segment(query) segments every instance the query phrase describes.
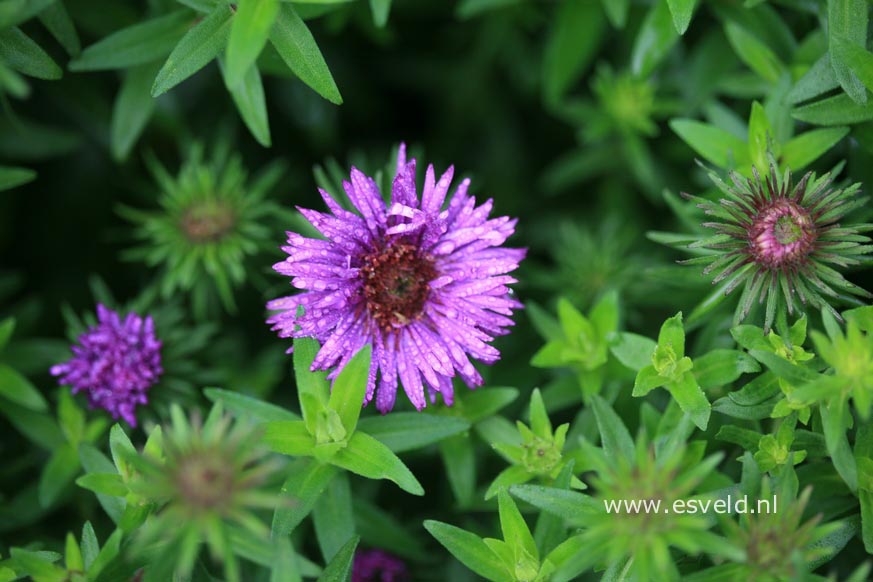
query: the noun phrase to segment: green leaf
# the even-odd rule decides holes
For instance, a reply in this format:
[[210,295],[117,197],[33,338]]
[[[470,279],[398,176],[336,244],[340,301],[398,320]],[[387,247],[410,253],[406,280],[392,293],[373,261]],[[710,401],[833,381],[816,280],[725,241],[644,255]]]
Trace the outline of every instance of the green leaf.
[[729,132],[711,125],[690,119],[672,119],[669,124],[672,130],[681,138],[699,155],[716,166],[726,169],[741,167],[749,163],[747,144]]
[[513,548],[516,556],[522,555],[522,551],[538,560],[538,552],[535,541],[527,524],[509,494],[503,489],[498,494],[499,519],[504,540]]
[[58,415],[59,425],[65,436],[68,441],[75,446],[85,437],[85,426],[86,422],[85,413],[76,404],[70,392],[66,390],[62,390],[59,395],[58,408]]
[[[122,427],[116,423],[110,430],[110,436],[109,440],[110,450],[114,464],[120,474],[124,477],[131,475],[132,471],[130,464],[130,460],[138,456],[137,452],[132,442]],[[174,425],[176,424],[174,418]]]
[[378,27],[381,28],[386,26],[391,8],[392,0],[370,0],[370,6],[373,17],[374,24]]
[[215,403],[221,402],[226,410],[237,416],[247,416],[258,421],[300,421],[299,416],[288,410],[270,403],[238,392],[216,388],[207,388],[203,390],[206,398]]
[[84,570],[88,570],[98,555],[100,548],[97,538],[92,525],[90,521],[86,521],[83,527],[81,538],[81,547],[83,559]]
[[151,92],[153,97],[159,96],[197,72],[218,56],[226,45],[233,20],[233,11],[229,5],[219,4],[211,13],[186,33],[174,48],[155,79]]
[[15,563],[34,579],[43,582],[64,582],[67,578],[66,571],[43,558],[39,553],[12,547],[11,552],[11,556]]
[[346,543],[355,536],[355,527],[351,491],[347,473],[338,473],[327,485],[324,491],[317,499],[313,509],[313,522],[318,542],[325,560],[329,562]]
[[47,411],[47,403],[42,395],[27,379],[12,368],[5,364],[0,363],[0,396],[8,399],[28,409],[39,412]]
[[793,110],[792,115],[797,120],[818,125],[832,126],[837,125],[849,125],[873,120],[873,105],[869,102],[862,104],[855,103],[848,95],[841,94],[836,96],[820,100]]
[[0,191],[5,191],[30,182],[36,178],[36,172],[27,168],[8,166],[0,166]]
[[455,410],[460,411],[464,419],[471,423],[475,423],[493,415],[511,403],[517,398],[519,393],[516,388],[502,387],[489,387],[485,389],[481,389],[464,394],[455,405]]
[[52,506],[61,494],[72,481],[81,469],[79,458],[76,450],[71,444],[67,443],[54,451],[48,462],[44,467],[40,477],[38,493],[40,504],[46,508]]
[[594,412],[604,449],[607,455],[612,458],[623,458],[630,462],[635,458],[635,449],[633,440],[627,428],[621,419],[604,399],[597,395],[592,395],[590,403]]
[[611,23],[616,28],[624,28],[626,21],[629,8],[629,0],[601,0],[604,12],[605,12]]
[[786,97],[789,104],[796,104],[805,101],[831,91],[839,86],[834,70],[830,63],[830,56],[826,53],[819,58],[794,85]]
[[677,31],[680,35],[684,35],[687,30],[690,23],[697,0],[667,0],[668,5]]
[[96,579],[106,566],[116,558],[120,552],[120,548],[123,532],[118,528],[107,540],[89,569],[88,575]]
[[420,538],[418,530],[411,532],[405,523],[401,522],[402,514],[396,516],[389,512],[390,508],[382,509],[376,505],[357,496],[354,501],[354,513],[356,530],[364,542],[371,547],[385,548],[400,556],[414,560],[425,560],[430,554],[431,549],[424,544]]
[[634,74],[642,78],[646,78],[660,65],[679,39],[667,2],[658,1],[653,3],[644,20],[634,42],[631,60],[631,69]]
[[604,13],[600,6],[592,0],[563,0],[557,10],[544,52],[542,69],[543,75],[543,98],[548,103],[559,103],[569,89],[577,82],[592,61],[605,33]]
[[124,69],[146,64],[165,58],[169,54],[190,28],[195,19],[190,10],[180,10],[166,15],[145,21],[117,31],[84,50],[80,56],[69,63],[70,71],[92,71],[112,69]]
[[336,554],[319,577],[317,582],[347,582],[350,575],[356,548],[359,541],[359,537],[355,536],[348,541]]
[[[295,338],[293,344],[293,361],[295,377],[303,418],[309,431],[314,434],[316,421],[323,408],[327,404],[329,396],[329,389],[325,371],[310,371],[311,366],[320,348],[318,342],[311,338]],[[313,398],[303,398],[304,394],[309,394]]]
[[725,31],[731,45],[739,58],[751,69],[763,79],[772,83],[778,82],[786,68],[775,53],[763,42],[736,22],[730,21],[725,24]]
[[763,106],[755,100],[752,104],[749,124],[748,137],[749,154],[752,161],[759,172],[766,173],[769,168],[769,164],[768,153],[772,151],[773,156],[778,157],[779,153],[771,125]]
[[793,138],[783,145],[781,154],[783,164],[795,171],[799,171],[818,159],[849,134],[850,128],[846,127],[835,127],[812,130]]
[[838,81],[848,96],[857,103],[861,104],[866,103],[867,97],[865,88],[854,74],[852,65],[843,58],[852,56],[846,52],[846,43],[855,45],[863,48],[866,44],[868,20],[868,8],[866,0],[828,0],[828,35],[831,63]]
[[554,549],[546,558],[551,563],[557,568],[549,582],[566,582],[577,579],[580,574],[594,565],[599,559],[596,554],[588,550],[590,543],[586,535],[576,535],[567,539]]
[[273,541],[276,545],[275,554],[271,568],[271,573],[269,582],[303,582],[298,563],[298,557],[293,548],[289,539],[284,537]]
[[154,63],[130,68],[125,75],[113,106],[110,128],[110,146],[113,157],[116,161],[126,160],[130,152],[151,118],[156,103],[149,91],[158,68]]
[[470,429],[470,423],[462,418],[447,416],[438,416],[425,413],[406,412],[394,412],[388,415],[366,417],[359,422],[358,429],[370,435],[396,453],[422,448]]
[[236,11],[227,47],[226,68],[225,80],[228,88],[235,88],[242,83],[264,47],[277,16],[280,4],[279,0],[239,0],[236,5]]
[[580,492],[537,485],[513,485],[510,489],[512,495],[542,510],[561,517],[569,524],[580,526],[591,522],[592,517],[601,515],[603,511],[602,502]]
[[14,332],[16,321],[14,317],[8,317],[0,322],[0,352],[2,352],[7,345]]
[[[242,82],[230,88],[229,91],[244,123],[261,146],[271,147],[271,140],[266,103],[261,75],[256,66],[252,66],[248,70]],[[222,74],[226,74],[226,69],[222,66]]]
[[78,55],[81,50],[81,46],[78,35],[71,18],[62,1],[56,1],[39,13],[39,20],[59,43],[70,56]]
[[342,104],[342,98],[325,61],[311,33],[293,7],[292,3],[282,3],[276,21],[270,34],[270,41],[286,64],[298,78],[330,102],[337,104]]
[[717,349],[694,359],[693,373],[700,387],[706,389],[728,385],[738,379],[743,373],[751,373],[760,371],[760,367],[755,360],[746,354],[737,350]]
[[822,426],[828,452],[837,471],[851,491],[856,492],[858,488],[858,480],[857,465],[846,435],[846,417],[849,413],[847,409],[847,401],[837,398],[828,405],[820,406]]
[[354,433],[362,409],[368,382],[368,377],[371,365],[371,347],[368,343],[359,351],[355,355],[342,370],[334,382],[328,403],[329,407],[337,412],[348,434]]
[[126,496],[128,492],[128,488],[118,473],[90,473],[80,477],[76,480],[76,484],[93,492],[116,497],[122,497]]
[[748,351],[751,356],[766,366],[770,370],[783,379],[800,384],[810,382],[819,378],[819,375],[813,371],[800,365],[795,364],[787,360],[772,352],[758,349],[753,349]]
[[62,78],[62,70],[44,50],[18,28],[12,28],[0,31],[0,59],[11,68],[23,74],[40,79],[53,80]]
[[281,488],[282,499],[277,506],[272,520],[272,538],[289,535],[307,516],[326,487],[338,472],[332,465],[324,464],[312,459],[300,459],[291,466],[289,476]]
[[[86,443],[79,444],[79,455],[81,463],[87,473],[111,473],[115,471],[113,463],[101,452],[93,446]],[[98,493],[97,498],[101,505],[113,522],[118,523],[120,520],[125,508],[125,500],[123,499]]]
[[66,568],[71,571],[84,571],[84,563],[81,550],[73,534],[68,532],[66,539],[64,557]]
[[426,530],[457,559],[469,569],[490,581],[499,582],[507,581],[512,579],[497,556],[485,543],[480,537],[452,525],[436,521],[428,520],[423,523]]
[[309,433],[303,421],[272,421],[264,424],[264,432],[263,441],[273,452],[294,456],[307,456],[312,455],[316,444],[314,437]]
[[613,355],[624,365],[630,369],[638,372],[642,369],[650,365],[652,356],[657,344],[654,340],[640,335],[627,332],[620,332],[614,336],[610,344],[610,349]]
[[402,489],[414,495],[423,495],[424,491],[419,482],[399,458],[384,445],[369,435],[359,432],[355,432],[350,439],[346,448],[340,450],[331,460],[334,465],[371,479],[387,479],[393,481]]
[[692,373],[687,372],[676,382],[667,383],[666,387],[679,405],[682,410],[690,415],[695,425],[702,430],[706,430],[712,407],[703,391],[697,383]]
[[460,507],[467,507],[473,502],[476,484],[476,463],[475,452],[472,441],[468,435],[459,434],[445,439],[440,442],[439,448],[447,478],[457,501]]

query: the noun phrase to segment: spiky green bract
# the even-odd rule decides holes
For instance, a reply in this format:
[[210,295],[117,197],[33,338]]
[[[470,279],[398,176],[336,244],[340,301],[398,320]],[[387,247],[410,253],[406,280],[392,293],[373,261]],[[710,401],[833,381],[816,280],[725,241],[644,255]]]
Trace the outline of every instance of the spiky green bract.
[[675,424],[673,429],[650,440],[643,431],[634,442],[621,419],[603,399],[594,396],[593,403],[603,446],[598,447],[583,439],[581,453],[595,474],[588,479],[595,501],[594,510],[579,514],[582,544],[594,558],[591,562],[606,565],[621,565],[627,580],[656,580],[665,582],[680,579],[676,564],[670,556],[670,548],[676,548],[689,555],[697,555],[703,552],[728,557],[732,549],[724,547],[724,540],[709,531],[714,522],[702,511],[691,510],[689,500],[700,502],[713,501],[719,496],[703,483],[711,478],[723,456],[719,453],[704,457],[704,448],[684,444],[694,427],[687,413]]
[[[810,566],[833,551],[824,540],[840,528],[840,523],[819,524],[822,517],[820,513],[806,520],[804,516],[813,489],[808,487],[797,497],[786,492],[777,493],[771,489],[769,480],[764,480],[760,493],[755,501],[764,510],[739,514],[738,521],[722,520],[722,528],[731,544],[744,552],[745,559],[730,565],[730,576],[724,580],[738,581],[775,582],[804,579]],[[727,566],[721,566],[723,571],[727,572]]]
[[198,315],[203,316],[216,294],[227,311],[236,311],[233,289],[244,283],[251,270],[246,268],[246,259],[269,246],[271,229],[268,223],[282,213],[280,208],[265,198],[284,172],[280,164],[270,165],[251,183],[239,155],[231,155],[227,142],[220,142],[211,158],[205,159],[203,145],[194,145],[175,178],[154,156],[147,156],[146,162],[161,192],[158,201],[160,211],[148,211],[124,207],[119,212],[136,226],[134,234],[142,243],[127,252],[126,258],[141,261],[151,267],[161,266],[160,287],[162,296],[167,298],[180,290],[191,294],[194,309]]
[[137,472],[129,484],[130,491],[144,501],[158,508],[145,522],[135,542],[139,551],[151,555],[152,568],[185,576],[191,573],[202,543],[206,544],[213,558],[223,562],[225,578],[229,581],[240,581],[236,539],[241,532],[269,544],[269,528],[253,511],[259,509],[275,509],[280,500],[276,492],[263,487],[282,462],[277,458],[267,458],[268,451],[260,446],[261,433],[249,424],[239,421],[234,422],[224,414],[220,404],[215,405],[204,422],[195,413],[189,421],[178,405],[171,408],[172,425],[163,432],[162,443],[133,460]]
[[848,281],[838,270],[863,264],[872,249],[870,237],[860,234],[873,228],[870,224],[843,225],[839,222],[867,201],[859,195],[860,183],[843,188],[832,186],[836,170],[817,178],[814,173],[808,173],[794,186],[789,169],[781,175],[771,159],[770,174],[763,179],[754,167],[750,180],[731,171],[729,184],[710,171],[710,177],[724,196],[717,202],[687,195],[714,220],[703,225],[716,230],[716,235],[689,245],[689,249],[707,249],[714,252],[685,262],[705,266],[704,274],[714,274],[713,284],[724,283],[723,292],[726,296],[738,287],[744,288],[735,313],[735,324],[746,318],[754,305],[766,303],[764,326],[768,331],[778,312],[785,310],[790,314],[805,312],[807,305],[826,311],[840,319],[831,302],[849,300],[855,297],[870,298],[871,294]]

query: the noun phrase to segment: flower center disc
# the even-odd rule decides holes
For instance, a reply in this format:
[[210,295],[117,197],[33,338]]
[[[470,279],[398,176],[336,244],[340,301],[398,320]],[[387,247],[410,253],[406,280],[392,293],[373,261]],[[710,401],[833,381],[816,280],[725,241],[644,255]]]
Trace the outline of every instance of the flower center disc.
[[210,203],[194,204],[185,211],[181,219],[181,228],[187,239],[193,243],[199,244],[219,241],[232,230],[236,222],[236,218],[232,209],[223,204]]
[[429,284],[437,275],[432,258],[421,256],[414,245],[406,244],[395,244],[364,257],[361,270],[364,280],[363,288],[367,309],[379,326],[386,332],[402,326],[419,317],[430,292]]
[[759,211],[755,217],[749,230],[749,242],[756,263],[769,268],[776,268],[786,265],[794,265],[800,262],[811,252],[817,236],[814,221],[806,210],[791,200],[784,199],[776,201]]

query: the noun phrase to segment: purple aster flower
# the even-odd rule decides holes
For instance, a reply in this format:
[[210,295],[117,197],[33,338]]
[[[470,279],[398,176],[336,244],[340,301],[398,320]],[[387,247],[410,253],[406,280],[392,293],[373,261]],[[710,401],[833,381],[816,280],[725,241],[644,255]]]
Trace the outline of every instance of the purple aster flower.
[[409,580],[408,572],[405,563],[398,558],[382,550],[375,549],[373,550],[361,550],[355,553],[352,571],[352,582],[405,582]]
[[59,376],[59,383],[72,386],[72,393],[85,392],[92,408],[102,408],[111,413],[114,419],[122,418],[132,426],[137,426],[134,411],[137,405],[148,403],[146,391],[156,383],[163,372],[161,365],[161,343],[155,336],[153,319],[149,316],[144,319],[135,313],[129,313],[122,322],[119,314],[99,303],[97,307],[98,324],[91,327],[78,338],[78,345],[72,346],[73,358],[64,363],[53,366],[50,371],[52,375]]
[[415,188],[415,159],[407,163],[404,145],[400,147],[390,201],[386,206],[376,182],[355,168],[343,188],[359,214],[343,209],[325,190],[319,190],[331,214],[300,208],[300,212],[327,240],[307,238],[289,231],[288,245],[281,248],[290,256],[273,269],[292,278],[292,285],[305,292],[268,302],[268,309],[280,311],[267,320],[282,337],[314,337],[323,344],[312,365],[313,370],[333,369],[328,377],[333,379],[363,346],[371,343],[373,352],[365,404],[375,397],[378,410],[385,413],[393,408],[399,382],[414,406],[419,410],[426,406],[425,386],[433,403],[438,393],[449,406],[453,401],[453,377],[457,374],[472,388],[482,384],[482,379],[469,358],[490,364],[499,359],[499,351],[489,344],[495,337],[509,332],[512,310],[522,307],[507,286],[517,281],[507,274],[516,269],[527,251],[501,246],[514,231],[516,220],[508,217],[488,218],[494,201],[489,200],[477,207],[475,198],[467,194],[469,179],[462,180],[444,209],[453,173],[452,166],[436,181],[433,165],[428,167],[420,201]]

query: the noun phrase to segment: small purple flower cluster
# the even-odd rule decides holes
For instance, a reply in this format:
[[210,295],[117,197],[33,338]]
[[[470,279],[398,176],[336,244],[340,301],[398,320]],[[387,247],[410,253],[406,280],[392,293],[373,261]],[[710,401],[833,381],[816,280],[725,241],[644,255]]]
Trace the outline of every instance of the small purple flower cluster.
[[406,582],[410,580],[405,563],[398,558],[382,550],[375,549],[371,550],[360,550],[355,554],[352,572],[352,582]]
[[62,384],[72,386],[72,393],[86,392],[91,408],[101,408],[110,412],[115,419],[122,418],[132,426],[137,426],[134,411],[137,405],[148,403],[146,392],[156,383],[163,372],[161,365],[161,342],[156,338],[153,319],[149,317],[143,318],[135,313],[130,313],[122,320],[118,314],[102,305],[97,305],[98,324],[90,328],[78,338],[78,345],[71,346],[74,356],[67,362],[53,366],[50,371]]

